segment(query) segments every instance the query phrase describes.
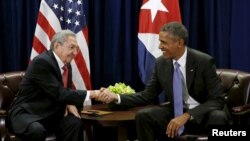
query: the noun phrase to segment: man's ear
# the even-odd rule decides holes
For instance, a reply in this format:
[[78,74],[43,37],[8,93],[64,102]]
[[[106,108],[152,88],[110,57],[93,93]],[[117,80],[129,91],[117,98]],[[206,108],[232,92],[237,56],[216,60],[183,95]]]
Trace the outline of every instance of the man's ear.
[[184,45],[184,40],[183,39],[179,39],[177,40],[178,46],[178,48],[182,48]]
[[57,40],[54,44],[54,49],[57,50],[60,45],[60,44]]
[[182,46],[184,46],[184,40],[183,39],[179,39],[179,44]]

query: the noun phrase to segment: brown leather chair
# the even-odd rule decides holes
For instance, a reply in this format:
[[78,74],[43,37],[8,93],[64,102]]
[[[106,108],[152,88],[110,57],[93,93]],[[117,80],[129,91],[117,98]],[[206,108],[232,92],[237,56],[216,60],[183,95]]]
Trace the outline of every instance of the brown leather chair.
[[229,113],[231,114],[233,122],[232,124],[239,125],[243,125],[250,124],[249,122],[250,116],[250,73],[245,72],[236,70],[226,69],[219,69],[218,68],[217,73],[220,77],[224,91],[228,94],[225,98],[227,105],[229,109]]
[[[20,140],[15,135],[10,133],[8,129],[7,115],[7,111],[8,111],[13,100],[19,89],[19,85],[25,73],[23,71],[20,71],[16,72],[11,72],[0,74],[0,140],[3,141],[16,141]],[[56,137],[53,135],[49,135],[46,139],[46,141],[56,141]]]
[[[217,73],[221,81],[224,91],[227,95],[225,96],[225,100],[227,104],[229,111],[228,111],[232,118],[231,123],[233,125],[250,125],[250,73],[245,72],[237,70],[229,69],[217,69]],[[204,134],[196,134],[198,135],[191,134],[193,135],[189,134],[184,135],[176,140],[183,141],[191,140],[196,141],[203,141],[208,140],[208,136],[205,132]]]

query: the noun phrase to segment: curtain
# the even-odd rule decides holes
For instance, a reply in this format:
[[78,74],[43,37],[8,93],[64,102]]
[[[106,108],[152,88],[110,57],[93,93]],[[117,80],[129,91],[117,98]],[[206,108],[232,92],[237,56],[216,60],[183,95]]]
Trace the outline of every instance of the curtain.
[[17,0],[12,0],[4,1],[6,0],[1,0],[0,5],[0,20],[1,18],[0,25],[0,72],[15,71],[21,70],[25,70],[28,64],[31,50],[34,31],[36,23],[37,16],[40,2],[39,0],[27,0],[23,1]]
[[89,20],[90,47],[91,71],[92,82],[96,88],[105,87],[112,85],[116,82],[124,82],[127,84],[137,88],[137,90],[144,87],[139,77],[137,63],[137,48],[138,16],[140,8],[141,1],[135,0],[89,0]]

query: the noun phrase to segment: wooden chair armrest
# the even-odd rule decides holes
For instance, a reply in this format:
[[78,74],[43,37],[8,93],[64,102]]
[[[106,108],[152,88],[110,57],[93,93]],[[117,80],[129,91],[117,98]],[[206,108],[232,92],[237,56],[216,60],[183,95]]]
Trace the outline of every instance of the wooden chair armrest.
[[6,123],[7,111],[0,109],[0,140],[3,141],[9,141],[10,139],[10,134],[7,128],[6,127]]
[[0,116],[5,115],[7,115],[7,111],[5,110],[0,109]]
[[246,104],[248,105],[245,105],[234,107],[230,110],[232,110],[232,114],[235,115],[244,115],[250,113],[250,104]]
[[1,127],[5,128],[6,126],[5,127],[6,123],[7,111],[3,110],[0,110],[0,128],[3,128]]

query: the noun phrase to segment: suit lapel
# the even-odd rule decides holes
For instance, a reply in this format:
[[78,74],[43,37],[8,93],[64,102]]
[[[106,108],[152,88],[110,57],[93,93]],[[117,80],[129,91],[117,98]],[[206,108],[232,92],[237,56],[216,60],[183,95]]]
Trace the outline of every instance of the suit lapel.
[[69,88],[73,87],[72,86],[72,68],[70,64],[68,64],[69,72],[68,85]]
[[189,89],[192,82],[194,78],[195,71],[196,71],[195,61],[193,57],[191,49],[187,48],[187,52],[186,67],[186,77],[187,89]]
[[52,51],[50,51],[52,50],[48,51],[48,54],[52,61],[53,60],[51,63],[53,63],[52,67],[53,66],[55,71],[56,71],[57,76],[62,83],[63,84],[61,72],[58,64]]
[[166,60],[165,66],[163,68],[165,69],[164,74],[163,76],[165,77],[164,86],[166,86],[165,89],[166,89],[166,93],[170,95],[167,96],[171,99],[172,99],[173,87],[173,66],[172,59],[167,59],[169,60]]
[[[166,72],[167,76],[173,76],[173,65],[172,60],[168,60],[167,65],[167,67],[165,68],[172,68],[170,69],[166,69],[167,72],[167,74]],[[173,80],[173,77],[167,77],[167,82],[170,82],[171,86],[171,90],[173,87],[173,82],[172,84]]]

